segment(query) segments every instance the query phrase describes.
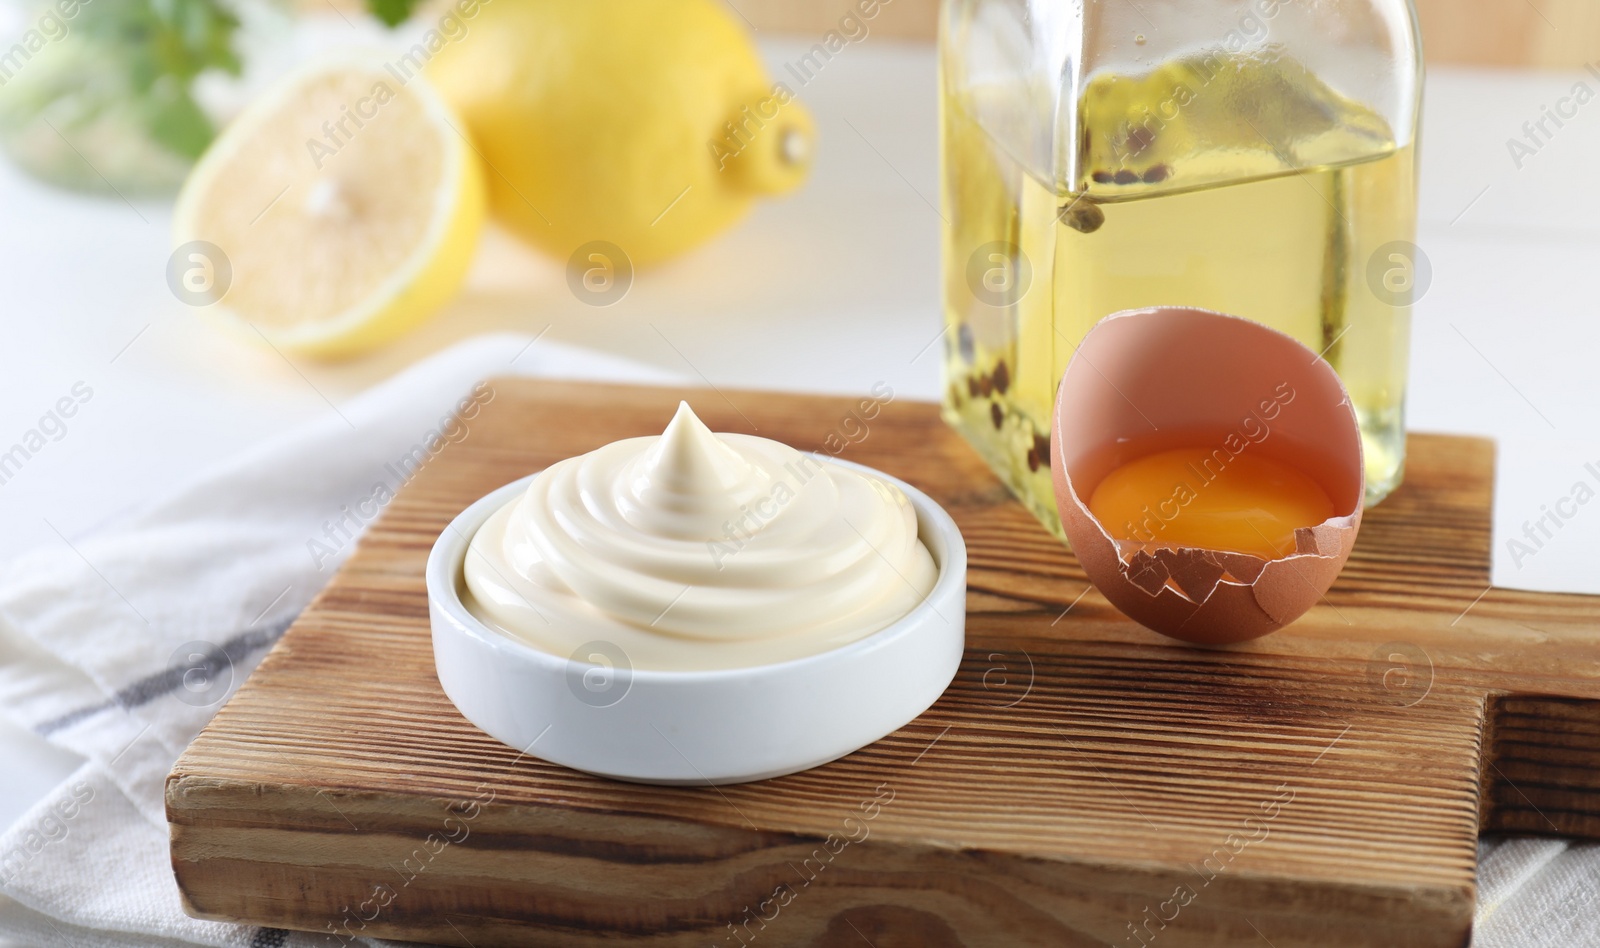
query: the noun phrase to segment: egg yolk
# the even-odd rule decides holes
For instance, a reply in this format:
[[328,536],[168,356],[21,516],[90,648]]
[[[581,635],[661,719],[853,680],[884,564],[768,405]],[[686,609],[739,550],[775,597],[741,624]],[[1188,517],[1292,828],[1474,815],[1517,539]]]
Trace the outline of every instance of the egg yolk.
[[1247,452],[1236,456],[1205,448],[1181,448],[1150,454],[1115,469],[1093,490],[1088,509],[1114,539],[1140,541],[1173,548],[1195,548],[1251,554],[1273,560],[1294,553],[1296,529],[1320,524],[1333,515],[1335,507],[1324,488],[1305,473],[1270,458]]

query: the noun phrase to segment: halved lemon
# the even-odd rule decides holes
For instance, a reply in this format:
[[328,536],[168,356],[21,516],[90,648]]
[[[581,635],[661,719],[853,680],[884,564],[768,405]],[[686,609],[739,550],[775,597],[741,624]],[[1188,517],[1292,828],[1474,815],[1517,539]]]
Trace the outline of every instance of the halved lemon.
[[422,76],[400,64],[367,58],[315,65],[288,78],[257,100],[220,135],[186,181],[175,210],[175,241],[213,279],[216,302],[203,308],[247,335],[281,349],[322,356],[345,355],[386,342],[426,319],[456,292],[469,266],[484,219],[485,187],[480,161],[449,108]]

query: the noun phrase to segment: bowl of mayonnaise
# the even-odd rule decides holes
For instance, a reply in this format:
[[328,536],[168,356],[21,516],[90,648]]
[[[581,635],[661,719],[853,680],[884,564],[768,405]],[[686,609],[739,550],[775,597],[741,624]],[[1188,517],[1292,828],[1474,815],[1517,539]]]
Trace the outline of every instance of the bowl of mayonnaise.
[[814,767],[858,750],[912,721],[941,695],[957,671],[964,647],[966,551],[960,532],[943,508],[910,485],[871,469],[750,435],[711,432],[684,402],[661,435],[621,440],[506,485],[467,507],[438,537],[426,569],[436,668],[444,692],[473,725],[525,755],[616,779],[665,784],[719,784],[765,779]]

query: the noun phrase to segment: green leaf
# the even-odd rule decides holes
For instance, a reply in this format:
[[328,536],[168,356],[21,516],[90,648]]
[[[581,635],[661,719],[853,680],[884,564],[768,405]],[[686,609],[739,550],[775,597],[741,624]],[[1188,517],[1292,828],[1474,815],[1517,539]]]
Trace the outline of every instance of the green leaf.
[[196,158],[215,136],[214,127],[192,96],[196,77],[212,71],[238,76],[242,67],[234,42],[241,24],[230,0],[83,0],[64,49],[77,49],[80,61],[49,84],[37,69],[27,110],[37,113],[71,104],[86,121],[105,108],[133,111],[151,140],[183,157]]
[[224,0],[118,0],[85,5],[80,15],[83,35],[99,49],[104,67],[121,73],[150,137],[179,156],[197,158],[214,136],[215,128],[192,97],[193,79],[211,69],[238,76],[242,66],[233,44],[241,22]]
[[214,137],[215,130],[210,120],[189,93],[187,87],[179,87],[171,83],[164,83],[153,90],[147,102],[146,125],[153,139],[174,153],[189,159],[199,158]]
[[381,22],[392,28],[407,20],[415,10],[418,0],[367,0],[368,8]]

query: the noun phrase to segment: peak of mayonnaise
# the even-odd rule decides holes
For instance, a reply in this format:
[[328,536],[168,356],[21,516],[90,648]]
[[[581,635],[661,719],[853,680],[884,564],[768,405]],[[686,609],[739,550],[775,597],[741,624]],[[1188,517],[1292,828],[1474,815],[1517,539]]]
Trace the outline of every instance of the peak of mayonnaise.
[[618,507],[630,524],[645,532],[681,539],[706,541],[721,536],[722,525],[744,505],[757,501],[768,485],[765,473],[752,465],[740,452],[715,435],[695,414],[684,401],[660,438],[644,439],[654,442],[631,461],[624,479],[626,489]]
[[712,431],[683,402],[661,436],[623,440],[556,464],[537,475],[523,494],[492,515],[471,539],[464,566],[468,609],[493,628],[565,659],[586,642],[605,641],[620,647],[634,669],[705,670],[763,665],[827,651],[880,630],[910,612],[932,590],[938,570],[919,537],[916,513],[905,493],[886,481],[767,439]]
[[751,466],[738,451],[723,443],[694,413],[686,401],[681,403],[664,432],[641,457],[639,474],[654,484],[702,496],[734,489],[751,479]]

